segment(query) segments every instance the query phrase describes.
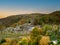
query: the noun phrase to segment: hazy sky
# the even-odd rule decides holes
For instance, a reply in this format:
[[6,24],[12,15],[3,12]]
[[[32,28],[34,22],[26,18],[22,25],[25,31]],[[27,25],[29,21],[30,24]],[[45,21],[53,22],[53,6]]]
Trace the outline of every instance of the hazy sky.
[[11,15],[19,14],[32,13],[36,13],[34,12],[39,13],[48,13],[53,11],[60,10],[60,0],[0,0],[0,18]]

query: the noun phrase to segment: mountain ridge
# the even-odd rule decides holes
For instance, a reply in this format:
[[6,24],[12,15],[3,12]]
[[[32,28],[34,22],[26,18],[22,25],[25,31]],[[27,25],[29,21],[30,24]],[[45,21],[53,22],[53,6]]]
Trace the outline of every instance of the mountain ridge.
[[[17,15],[9,16],[5,18],[0,19],[0,25],[2,25],[8,27],[16,23],[19,24],[17,23],[22,24],[23,24],[28,22],[28,24],[31,19],[34,25],[36,24],[34,24],[37,19],[36,25],[37,24],[39,24],[43,22],[44,23],[51,23],[49,22],[57,24],[58,23],[59,25],[60,21],[60,11],[55,11],[49,14],[42,14],[38,13],[26,14]],[[34,19],[34,20],[33,21],[33,19]],[[41,22],[41,20],[42,20],[42,21]],[[23,22],[25,23],[22,23]]]

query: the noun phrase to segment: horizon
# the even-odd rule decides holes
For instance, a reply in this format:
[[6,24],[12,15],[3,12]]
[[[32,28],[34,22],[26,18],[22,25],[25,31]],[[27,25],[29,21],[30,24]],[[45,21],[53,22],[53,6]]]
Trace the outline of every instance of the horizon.
[[46,14],[50,13],[54,11],[59,11],[60,9],[60,0],[0,0],[0,18],[4,18],[8,16],[21,14],[25,14],[36,13],[41,13]]

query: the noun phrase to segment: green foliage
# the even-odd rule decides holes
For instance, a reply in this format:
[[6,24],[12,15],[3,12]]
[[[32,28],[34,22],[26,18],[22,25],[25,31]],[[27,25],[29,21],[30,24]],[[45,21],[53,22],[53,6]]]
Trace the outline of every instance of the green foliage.
[[3,38],[0,43],[1,44],[6,42],[5,38],[4,40]]
[[46,24],[42,26],[42,29],[47,31],[48,30],[52,30],[52,25]]
[[43,32],[44,30],[44,36],[47,32],[48,31],[52,31],[52,25],[48,24],[46,24],[42,26]]
[[41,35],[43,34],[43,30],[41,28],[35,27],[31,32],[30,36],[31,34],[31,38],[36,38]]

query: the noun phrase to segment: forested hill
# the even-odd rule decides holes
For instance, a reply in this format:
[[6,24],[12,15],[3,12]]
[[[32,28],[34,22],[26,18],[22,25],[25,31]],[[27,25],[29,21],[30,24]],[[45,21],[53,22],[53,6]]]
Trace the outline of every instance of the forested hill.
[[53,12],[49,14],[43,14],[37,13],[27,14],[15,15],[4,18],[0,19],[0,27],[3,27],[14,26],[18,24],[19,25],[21,25],[25,23],[32,23],[34,25],[39,25],[47,23],[50,24],[60,24],[60,11],[56,11],[54,12]]

